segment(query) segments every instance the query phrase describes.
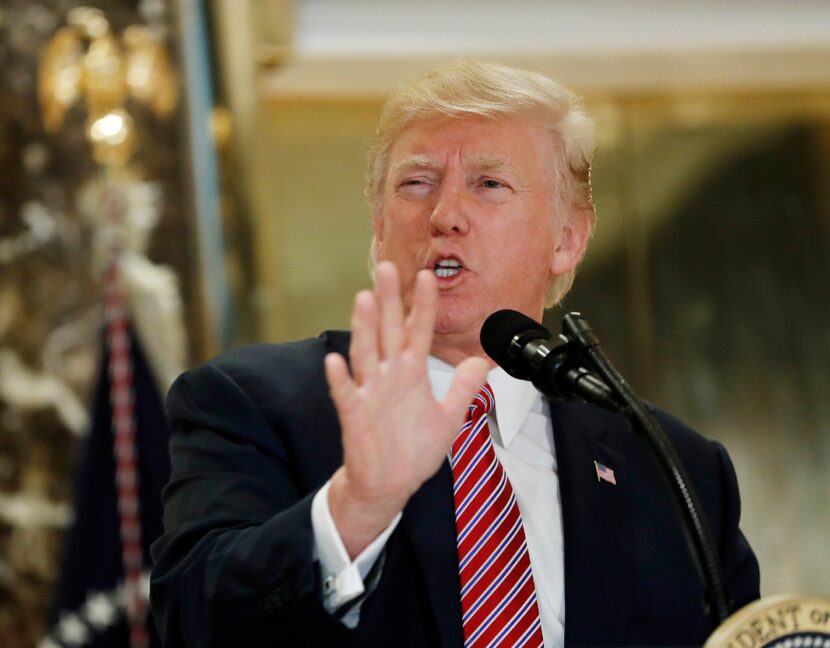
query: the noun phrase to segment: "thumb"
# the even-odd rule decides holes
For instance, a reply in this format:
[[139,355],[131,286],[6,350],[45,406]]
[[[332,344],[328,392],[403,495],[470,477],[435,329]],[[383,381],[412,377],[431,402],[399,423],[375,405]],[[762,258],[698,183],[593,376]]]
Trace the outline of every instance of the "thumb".
[[456,422],[458,427],[462,424],[468,407],[472,402],[474,397],[481,389],[485,382],[489,366],[485,360],[477,357],[465,359],[456,369],[451,386],[443,401],[444,409],[448,416]]

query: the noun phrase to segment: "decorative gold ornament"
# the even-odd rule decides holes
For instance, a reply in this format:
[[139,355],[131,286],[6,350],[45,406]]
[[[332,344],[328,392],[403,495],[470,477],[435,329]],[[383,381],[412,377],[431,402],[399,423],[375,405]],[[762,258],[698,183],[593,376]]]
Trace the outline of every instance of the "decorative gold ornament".
[[126,28],[119,43],[102,11],[88,7],[77,7],[67,14],[68,25],[58,30],[46,47],[42,57],[39,72],[39,98],[45,130],[53,135],[61,130],[68,112],[83,97],[87,114],[86,134],[92,146],[94,158],[99,164],[121,166],[127,164],[135,146],[135,130],[125,105],[130,98],[146,106],[159,117],[169,117],[177,104],[177,92],[175,74],[165,47],[146,27],[137,24]]
[[126,51],[125,62],[125,78],[129,91],[134,98],[150,107],[160,117],[169,116],[177,105],[176,79],[165,48],[145,26],[135,24],[127,28],[122,37]]
[[100,163],[106,165],[122,166],[126,165],[133,150],[135,139],[135,131],[132,118],[124,110],[117,108],[106,113],[94,120],[88,120],[86,135],[92,145],[94,158]]
[[44,126],[46,131],[53,134],[59,132],[68,109],[77,102],[81,95],[81,81],[84,57],[81,39],[73,27],[62,27],[53,37],[46,49],[40,62],[38,92]]

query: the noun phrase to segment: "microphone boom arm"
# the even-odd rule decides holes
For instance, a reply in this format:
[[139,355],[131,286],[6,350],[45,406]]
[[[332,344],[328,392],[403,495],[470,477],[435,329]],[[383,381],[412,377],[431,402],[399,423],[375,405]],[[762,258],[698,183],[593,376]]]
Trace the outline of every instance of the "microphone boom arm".
[[611,401],[604,398],[601,403],[588,397],[584,399],[606,407],[609,402],[614,404],[618,410],[629,417],[654,451],[660,467],[670,486],[693,561],[703,584],[705,608],[719,626],[728,616],[729,609],[724,576],[717,547],[700,501],[687,472],[676,450],[654,414],[635,393],[601,350],[598,339],[588,323],[579,313],[572,312],[565,315],[563,322],[563,337],[599,375],[604,387],[614,395]]

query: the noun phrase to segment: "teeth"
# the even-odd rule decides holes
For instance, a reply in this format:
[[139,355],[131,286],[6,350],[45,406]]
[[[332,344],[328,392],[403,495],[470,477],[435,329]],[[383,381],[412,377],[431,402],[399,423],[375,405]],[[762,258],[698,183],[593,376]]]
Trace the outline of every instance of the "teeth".
[[435,263],[434,270],[436,276],[440,278],[447,278],[455,276],[461,272],[462,265],[457,259],[445,259]]

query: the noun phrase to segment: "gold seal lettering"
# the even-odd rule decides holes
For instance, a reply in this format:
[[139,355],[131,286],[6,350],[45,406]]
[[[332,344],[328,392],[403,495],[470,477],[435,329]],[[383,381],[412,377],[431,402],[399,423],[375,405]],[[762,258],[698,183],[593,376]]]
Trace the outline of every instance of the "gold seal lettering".
[[830,620],[830,609],[813,608],[810,613],[810,619],[814,624],[819,625],[826,626]]
[[[830,639],[830,599],[812,596],[778,595],[750,603],[734,614],[715,631],[707,641],[704,648],[770,648],[774,646],[780,646],[783,639],[806,633],[821,639],[822,646],[825,639]],[[808,638],[812,645],[814,638]]]
[[792,616],[793,624],[793,631],[799,631],[798,614],[800,610],[800,605],[796,604],[795,605],[787,606],[786,608],[779,610],[779,613],[783,611],[789,612]]

